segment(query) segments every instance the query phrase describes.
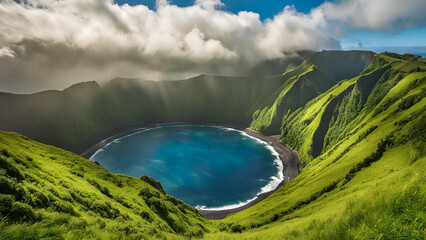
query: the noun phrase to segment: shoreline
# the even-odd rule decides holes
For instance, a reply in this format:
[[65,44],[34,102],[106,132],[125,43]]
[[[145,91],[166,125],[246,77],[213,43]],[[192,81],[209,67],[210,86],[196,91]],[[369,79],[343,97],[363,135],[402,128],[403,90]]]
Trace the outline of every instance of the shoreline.
[[242,206],[235,208],[231,209],[217,210],[199,210],[200,214],[209,219],[222,219],[231,214],[237,213],[250,207],[262,201],[268,197],[276,191],[281,187],[293,179],[299,174],[301,169],[303,168],[303,164],[300,159],[296,151],[293,150],[288,146],[280,142],[279,139],[280,135],[276,135],[266,136],[256,131],[246,128],[242,130],[242,131],[251,136],[266,142],[278,153],[283,165],[283,170],[284,178],[276,188],[271,191],[260,194],[253,200]]
[[126,126],[114,129],[97,135],[93,137],[79,146],[82,150],[86,146],[87,151],[82,151],[79,155],[87,159],[89,159],[100,149],[117,139],[136,132],[144,128],[158,127],[158,126],[170,124],[184,124],[207,125],[227,127],[239,130],[250,136],[265,142],[277,152],[283,165],[283,172],[284,178],[275,189],[258,195],[251,201],[244,205],[236,208],[219,210],[204,210],[198,209],[199,213],[206,218],[211,219],[222,219],[229,215],[246,209],[260,202],[265,199],[285,184],[295,178],[303,167],[303,165],[296,151],[293,150],[288,146],[280,142],[279,139],[280,135],[265,136],[259,132],[251,130],[242,125],[232,124],[204,123],[171,122],[170,122],[165,123],[143,123]]
[[221,126],[226,127],[233,128],[237,130],[243,131],[246,127],[240,124],[231,124],[227,123],[219,124],[221,123],[201,122],[181,122],[178,121],[174,122],[161,122],[149,123],[145,122],[132,124],[119,127],[115,128],[96,134],[71,148],[70,150],[76,154],[88,159],[96,153],[96,151],[104,147],[116,139],[120,138],[138,131],[143,128],[150,128],[157,127],[162,125],[175,124],[183,124],[202,125]]

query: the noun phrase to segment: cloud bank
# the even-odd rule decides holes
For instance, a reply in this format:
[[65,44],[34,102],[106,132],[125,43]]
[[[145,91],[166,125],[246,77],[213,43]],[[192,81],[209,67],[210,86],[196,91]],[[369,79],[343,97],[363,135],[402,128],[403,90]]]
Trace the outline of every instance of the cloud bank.
[[[92,80],[107,80],[116,76],[141,77],[148,79],[178,79],[203,73],[207,74],[230,75],[242,74],[256,64],[269,59],[282,58],[303,50],[337,49],[341,47],[336,37],[343,28],[365,28],[372,31],[401,29],[412,26],[420,26],[425,24],[425,15],[420,11],[426,9],[424,0],[378,0],[374,1],[360,0],[346,0],[335,3],[327,2],[307,14],[300,13],[290,6],[286,7],[272,19],[261,21],[258,13],[240,12],[236,14],[221,10],[221,0],[196,0],[193,6],[181,8],[171,4],[165,0],[157,0],[157,10],[151,10],[143,5],[132,6],[116,4],[111,0],[28,0],[18,3],[11,0],[0,0],[0,91],[31,92],[54,88],[60,89],[77,82]],[[388,8],[389,2],[394,5]],[[385,11],[390,14],[380,14]]]
[[425,12],[426,6],[426,1],[422,0],[343,0],[336,2],[326,2],[314,11],[319,11],[330,24],[334,24],[352,29],[366,29],[370,31],[397,31],[405,29],[409,27],[423,27],[426,23],[426,16]]

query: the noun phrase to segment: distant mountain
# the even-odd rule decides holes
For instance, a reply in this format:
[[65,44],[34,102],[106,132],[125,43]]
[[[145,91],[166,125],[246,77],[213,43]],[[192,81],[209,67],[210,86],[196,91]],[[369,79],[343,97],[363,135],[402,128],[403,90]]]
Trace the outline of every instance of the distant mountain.
[[142,122],[155,122],[174,121],[235,123],[249,125],[252,113],[250,109],[261,95],[273,90],[269,87],[280,85],[279,77],[223,77],[202,75],[188,80],[176,81],[163,81],[159,82],[136,79],[115,78],[102,87],[94,82],[87,82],[74,85],[63,91],[47,91],[34,94],[24,95],[0,93],[0,107],[3,113],[0,119],[0,130],[19,132],[39,141],[71,150],[78,144],[92,136],[112,128]]
[[267,133],[278,133],[283,114],[301,107],[307,102],[327,90],[339,80],[352,77],[363,70],[367,65],[372,53],[359,51],[347,52],[332,51],[310,54],[302,64],[281,76],[271,77],[227,77],[202,75],[191,79],[178,81],[150,81],[139,79],[116,78],[101,88],[96,82],[79,83],[63,91],[48,91],[25,95],[0,93],[0,106],[4,114],[0,121],[0,130],[19,132],[39,141],[74,151],[80,151],[78,144],[97,134],[116,127],[142,122],[184,121],[191,122],[209,122],[242,124]]

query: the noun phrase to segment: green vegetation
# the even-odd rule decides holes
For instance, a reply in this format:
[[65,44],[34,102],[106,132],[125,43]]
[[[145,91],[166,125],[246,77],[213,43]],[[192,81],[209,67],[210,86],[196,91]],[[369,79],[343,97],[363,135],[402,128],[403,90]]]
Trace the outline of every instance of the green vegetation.
[[[124,238],[128,239],[153,238],[182,239],[198,237],[209,239],[426,239],[426,111],[426,60],[413,55],[375,54],[360,65],[345,70],[337,63],[347,64],[339,53],[331,63],[324,63],[327,58],[334,57],[332,53],[321,53],[308,59],[298,67],[290,69],[256,94],[258,100],[251,100],[244,116],[253,117],[251,128],[271,133],[278,131],[282,140],[297,151],[306,166],[298,176],[263,201],[245,210],[229,216],[222,220],[207,220],[200,216],[195,209],[166,194],[159,183],[150,177],[143,176],[139,179],[110,173],[98,165],[64,150],[34,142],[21,135],[0,132],[0,239],[60,238],[75,239],[87,238],[110,239]],[[302,99],[293,99],[299,93],[312,93]],[[364,59],[365,55],[361,53],[356,61]]]
[[[369,66],[354,78],[342,81],[282,119],[282,140],[298,151],[306,166],[298,177],[282,187],[267,199],[248,209],[230,216],[218,222],[221,233],[207,234],[207,238],[218,239],[363,239],[424,239],[426,223],[426,191],[425,182],[426,156],[425,152],[426,132],[426,100],[423,95],[426,90],[426,67],[425,60],[406,55],[393,58],[378,54],[373,56]],[[241,225],[242,233],[233,235],[231,227],[235,222]]]
[[371,56],[370,52],[355,51],[349,52],[330,51],[312,54],[298,67],[288,71],[282,75],[281,80],[283,84],[275,93],[265,100],[261,97],[253,108],[258,108],[254,113],[252,122],[249,128],[269,134],[276,134],[280,133],[280,128],[283,118],[287,118],[288,116],[299,108],[303,106],[311,100],[329,89],[339,81],[357,76],[369,63]]
[[[155,188],[161,192],[165,194],[166,194],[166,193],[162,186],[160,182],[157,181],[151,177],[147,176],[148,175],[144,175],[140,177],[141,180],[146,182],[148,183]],[[148,187],[147,189],[149,190]]]
[[[78,239],[89,238],[112,239],[126,238],[130,239],[153,238],[162,238],[170,236],[195,237],[200,237],[209,231],[210,225],[195,209],[151,186],[154,181],[151,177],[149,183],[129,176],[111,174],[95,163],[63,150],[53,147],[34,142],[19,134],[0,132],[0,239],[14,239],[63,238]],[[161,184],[156,186],[162,189]]]

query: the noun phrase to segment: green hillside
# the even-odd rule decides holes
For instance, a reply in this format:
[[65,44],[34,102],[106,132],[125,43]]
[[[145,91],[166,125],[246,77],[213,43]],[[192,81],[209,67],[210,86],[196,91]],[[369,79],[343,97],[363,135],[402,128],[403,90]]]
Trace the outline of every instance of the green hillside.
[[358,77],[340,82],[288,116],[283,118],[281,140],[297,150],[306,165],[299,176],[281,188],[270,197],[253,207],[224,219],[221,226],[229,226],[237,221],[244,230],[242,235],[236,236],[227,233],[212,235],[212,239],[235,238],[260,239],[264,238],[283,239],[424,239],[426,223],[426,151],[425,147],[426,137],[426,68],[425,59],[410,55],[374,55],[370,65]]
[[[223,105],[224,113],[216,118],[225,121],[245,123],[255,129],[269,133],[280,132],[282,141],[297,151],[306,166],[299,175],[262,202],[222,220],[206,220],[192,208],[165,194],[156,182],[146,177],[142,180],[120,175],[111,174],[96,164],[64,150],[34,142],[18,134],[0,132],[0,154],[1,214],[0,239],[60,238],[136,239],[153,237],[172,239],[203,237],[207,239],[426,239],[426,147],[426,60],[415,55],[379,54],[360,52],[323,52],[306,59],[301,65],[286,72],[280,77],[268,79],[266,84],[256,82],[246,85],[241,91],[248,92],[240,98],[246,101]],[[165,99],[152,119],[175,116],[176,111],[182,111],[185,116],[194,116],[210,102],[207,97],[239,98],[213,83],[219,83],[217,79],[209,85],[207,80],[183,84],[175,89],[148,82],[143,84],[153,84],[156,93],[164,91],[164,99],[176,97],[181,91],[186,91],[188,99],[203,99],[193,105],[184,99],[172,103],[180,109],[168,108]],[[132,102],[147,86],[136,88],[133,81],[113,81],[102,88],[93,84],[94,90],[115,92],[107,96],[118,106],[92,112],[95,116],[124,114],[130,122],[143,116],[144,110],[130,114],[125,112],[115,113],[122,104],[128,104],[130,109],[135,110],[142,105]],[[212,119],[221,109],[212,107],[227,103],[222,98],[211,105],[212,113],[205,111],[198,120]],[[91,127],[92,119],[83,124],[81,119],[71,118],[77,126]],[[112,118],[110,123],[99,128],[106,128],[125,120]],[[197,89],[210,89],[216,90],[198,95]],[[99,103],[108,98],[103,94],[99,94]],[[150,93],[146,91],[144,97],[153,99]],[[242,78],[232,89],[245,82]],[[241,108],[238,116],[231,113]],[[344,69],[345,64],[353,66]],[[82,110],[80,117],[86,116]]]
[[198,214],[197,210],[170,196],[165,194],[163,189],[151,178],[144,176],[143,180],[123,175],[111,174],[96,163],[80,157],[72,153],[57,148],[32,141],[21,135],[13,133],[0,132],[0,215],[0,239],[36,239],[40,238],[71,239],[97,238],[102,239],[118,239],[122,238],[135,239],[156,237],[161,238],[173,235],[189,237],[194,236],[200,237],[211,228],[208,221]]
[[281,76],[282,86],[276,90],[274,94],[265,100],[261,98],[253,108],[257,108],[254,113],[250,128],[269,134],[279,134],[282,120],[314,98],[325,92],[341,80],[348,79],[356,76],[367,67],[371,58],[372,52],[358,51],[345,52],[337,51],[324,51],[319,53],[315,53],[311,55],[300,65],[296,68],[288,71]]

